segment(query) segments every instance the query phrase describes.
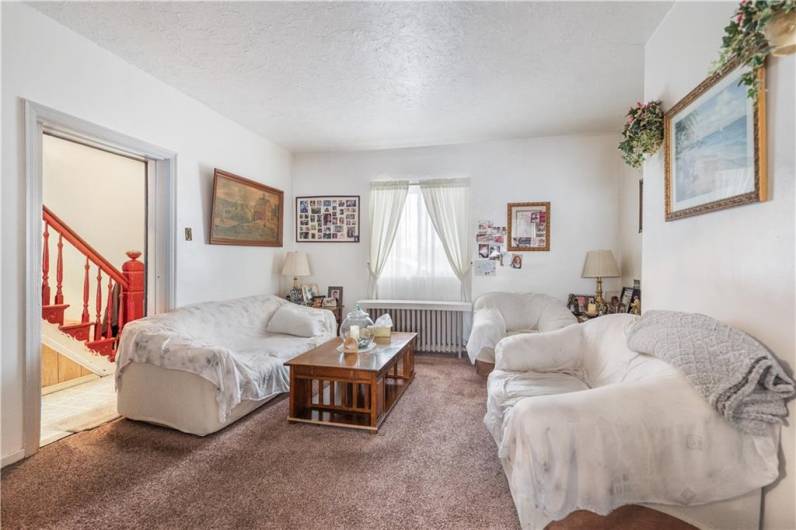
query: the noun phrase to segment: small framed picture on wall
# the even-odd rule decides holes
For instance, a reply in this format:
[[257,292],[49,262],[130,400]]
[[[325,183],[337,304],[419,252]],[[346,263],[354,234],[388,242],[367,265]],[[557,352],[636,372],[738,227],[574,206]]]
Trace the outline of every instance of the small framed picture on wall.
[[509,203],[507,207],[508,250],[512,252],[525,251],[550,251],[550,202],[526,202],[524,203]]

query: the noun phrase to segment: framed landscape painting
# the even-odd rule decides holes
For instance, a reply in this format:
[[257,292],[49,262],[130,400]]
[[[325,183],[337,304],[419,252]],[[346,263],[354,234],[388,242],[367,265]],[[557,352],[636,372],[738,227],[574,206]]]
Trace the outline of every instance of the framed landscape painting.
[[666,222],[748,203],[764,201],[767,193],[766,158],[765,66],[759,72],[761,85],[757,103],[746,96],[746,87],[738,83],[744,70],[735,64],[731,64],[707,79],[675,105],[664,117],[665,183],[665,210]]
[[351,196],[310,196],[296,197],[296,242],[319,242],[358,243],[360,238],[360,197],[355,195]]
[[282,247],[283,205],[283,192],[259,183],[215,168],[210,233],[210,244]]
[[513,252],[522,251],[550,251],[550,202],[527,202],[525,203],[509,203],[507,207],[508,250]]

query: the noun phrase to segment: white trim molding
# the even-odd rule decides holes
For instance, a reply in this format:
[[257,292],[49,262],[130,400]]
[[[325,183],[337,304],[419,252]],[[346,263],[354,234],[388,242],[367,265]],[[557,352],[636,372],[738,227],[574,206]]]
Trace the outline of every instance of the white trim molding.
[[176,297],[176,153],[91,123],[23,98],[25,130],[26,228],[25,305],[25,339],[23,397],[23,451],[11,454],[1,461],[4,466],[38,451],[40,440],[41,378],[40,365],[41,319],[42,310],[41,289],[41,246],[43,191],[42,160],[42,134],[47,133],[109,151],[150,161],[157,169],[157,189],[152,191],[159,194],[153,219],[158,228],[154,232],[154,267],[157,271],[149,288],[157,292],[155,307],[149,310],[154,312],[170,310],[175,306]]

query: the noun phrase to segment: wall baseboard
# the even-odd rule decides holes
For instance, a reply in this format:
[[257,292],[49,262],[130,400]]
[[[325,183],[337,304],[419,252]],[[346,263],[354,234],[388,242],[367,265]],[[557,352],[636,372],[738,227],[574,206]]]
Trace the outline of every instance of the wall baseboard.
[[24,449],[21,449],[8,455],[2,457],[2,460],[0,460],[0,467],[4,468],[5,467],[21,460],[25,457]]

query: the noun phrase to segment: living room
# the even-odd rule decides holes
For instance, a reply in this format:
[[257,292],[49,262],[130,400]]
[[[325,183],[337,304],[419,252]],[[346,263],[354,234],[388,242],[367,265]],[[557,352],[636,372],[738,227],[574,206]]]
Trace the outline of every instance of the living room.
[[[159,526],[565,528],[796,528],[796,437],[791,422],[796,319],[795,246],[796,4],[787,2],[258,3],[2,3],[2,12],[2,425],[2,526],[7,527]],[[46,134],[145,161],[148,171],[145,309],[127,305],[125,276],[103,270],[104,283],[80,277],[75,292],[91,293],[90,325],[113,346],[119,418],[85,426],[41,449],[41,330],[45,284],[55,286],[59,247],[43,238],[41,140]],[[104,293],[94,318],[96,290]]]

